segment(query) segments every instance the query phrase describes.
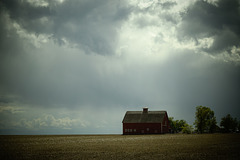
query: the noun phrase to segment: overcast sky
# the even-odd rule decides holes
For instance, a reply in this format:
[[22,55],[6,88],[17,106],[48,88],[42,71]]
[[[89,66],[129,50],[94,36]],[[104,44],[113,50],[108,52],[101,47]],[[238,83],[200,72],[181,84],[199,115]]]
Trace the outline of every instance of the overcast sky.
[[218,122],[229,113],[240,120],[240,0],[234,0],[138,0],[50,0],[0,0],[0,134],[98,134],[107,133],[122,134],[122,120],[126,111],[131,110],[140,110],[146,106],[151,110],[167,110],[168,116],[177,119],[185,119],[191,126],[195,119],[195,112],[196,106],[201,105],[209,107],[214,111]]

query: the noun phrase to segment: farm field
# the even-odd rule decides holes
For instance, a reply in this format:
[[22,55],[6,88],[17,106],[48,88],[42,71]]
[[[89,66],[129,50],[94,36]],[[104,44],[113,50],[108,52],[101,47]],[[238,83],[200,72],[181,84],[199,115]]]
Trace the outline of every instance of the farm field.
[[240,159],[240,134],[205,134],[201,135],[197,134],[188,135],[180,134],[166,134],[164,135],[133,135],[129,136],[117,135],[57,135],[15,136],[0,136],[0,159],[27,159],[31,160],[60,159]]

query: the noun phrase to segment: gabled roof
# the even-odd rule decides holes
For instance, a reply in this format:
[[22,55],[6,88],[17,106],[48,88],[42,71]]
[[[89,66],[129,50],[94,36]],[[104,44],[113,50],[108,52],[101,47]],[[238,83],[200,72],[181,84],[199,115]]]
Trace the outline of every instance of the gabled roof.
[[162,123],[163,120],[166,113],[166,111],[149,111],[146,113],[145,113],[142,111],[127,111],[122,122],[123,123]]

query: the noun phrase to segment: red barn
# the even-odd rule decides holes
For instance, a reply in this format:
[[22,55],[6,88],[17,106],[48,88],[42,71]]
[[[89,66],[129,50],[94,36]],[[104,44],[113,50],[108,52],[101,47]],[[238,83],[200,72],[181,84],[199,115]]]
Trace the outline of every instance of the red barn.
[[169,133],[170,131],[170,124],[168,118],[167,112],[165,111],[148,111],[148,108],[146,107],[142,109],[144,110],[142,111],[127,111],[122,122],[123,124],[123,133],[124,135],[141,134],[154,134]]

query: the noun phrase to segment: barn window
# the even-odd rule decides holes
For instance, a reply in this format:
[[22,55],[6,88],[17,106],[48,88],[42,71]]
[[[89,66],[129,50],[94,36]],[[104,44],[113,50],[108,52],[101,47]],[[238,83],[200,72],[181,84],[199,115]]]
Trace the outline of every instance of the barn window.
[[147,128],[147,131],[149,131],[149,128]]
[[125,132],[128,132],[128,129],[125,129]]
[[136,129],[134,129],[134,132],[136,132]]
[[130,129],[130,132],[132,132],[132,129]]

